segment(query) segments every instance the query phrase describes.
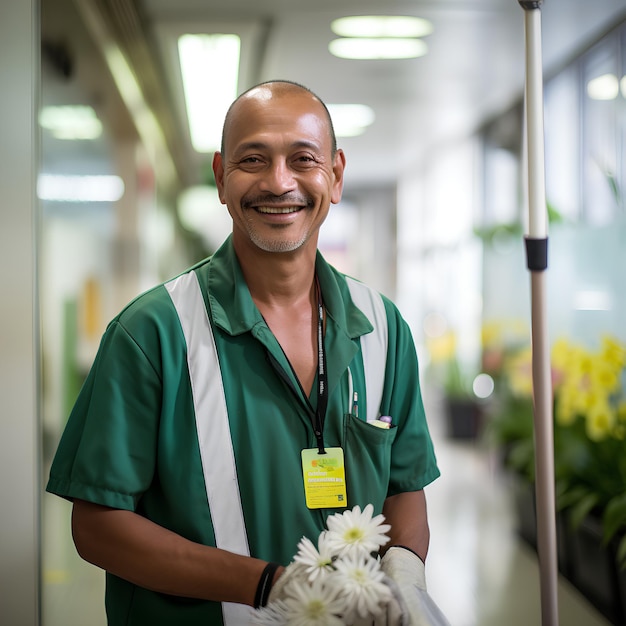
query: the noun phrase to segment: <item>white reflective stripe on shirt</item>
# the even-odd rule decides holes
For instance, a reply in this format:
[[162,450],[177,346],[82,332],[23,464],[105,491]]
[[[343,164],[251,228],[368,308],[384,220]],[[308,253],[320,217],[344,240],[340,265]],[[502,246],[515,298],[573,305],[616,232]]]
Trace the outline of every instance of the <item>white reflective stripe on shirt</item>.
[[378,293],[359,281],[346,277],[347,282],[353,302],[366,316],[374,328],[372,332],[360,337],[365,380],[367,412],[366,421],[373,421],[379,417],[384,385],[388,343],[388,329],[386,313],[382,297]]
[[[177,311],[187,346],[187,357],[205,485],[217,547],[238,554],[250,556],[242,508],[222,378],[213,334],[201,290],[195,272],[191,271],[165,284],[167,290]],[[252,611],[251,607],[242,604],[222,603],[224,624],[228,626],[238,626],[249,622]]]

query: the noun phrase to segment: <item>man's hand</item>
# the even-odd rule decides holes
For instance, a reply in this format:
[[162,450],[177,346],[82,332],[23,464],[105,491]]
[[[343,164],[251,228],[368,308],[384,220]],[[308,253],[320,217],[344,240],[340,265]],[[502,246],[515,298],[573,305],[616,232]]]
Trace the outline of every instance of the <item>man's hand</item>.
[[391,546],[381,560],[381,567],[387,576],[395,582],[408,610],[410,626],[450,626],[448,621],[434,602],[427,593],[424,562],[411,550],[397,546]]

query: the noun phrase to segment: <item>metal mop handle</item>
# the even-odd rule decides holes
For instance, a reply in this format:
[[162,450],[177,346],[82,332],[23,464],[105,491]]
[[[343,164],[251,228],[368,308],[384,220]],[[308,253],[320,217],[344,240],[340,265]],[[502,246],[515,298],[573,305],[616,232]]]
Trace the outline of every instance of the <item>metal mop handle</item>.
[[531,273],[532,325],[532,355],[536,481],[536,507],[539,563],[541,584],[541,609],[543,626],[558,626],[558,576],[555,508],[554,461],[554,444],[550,355],[547,327],[545,271],[547,267],[547,209],[545,191],[542,60],[541,43],[541,0],[518,0],[525,12],[526,56],[526,84],[525,93],[528,172],[529,229],[526,243],[528,268]]

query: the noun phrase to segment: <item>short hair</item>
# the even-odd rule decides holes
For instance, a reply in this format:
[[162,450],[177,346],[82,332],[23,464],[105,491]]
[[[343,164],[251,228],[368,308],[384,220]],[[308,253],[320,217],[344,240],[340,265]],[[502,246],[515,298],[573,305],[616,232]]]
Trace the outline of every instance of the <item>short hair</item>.
[[331,153],[333,158],[337,150],[337,142],[334,127],[330,113],[324,101],[315,93],[310,89],[303,85],[294,81],[279,79],[273,80],[265,81],[255,85],[246,90],[237,97],[230,106],[226,114],[223,126],[220,150],[222,154],[225,154],[225,140],[226,130],[232,116],[232,111],[236,104],[245,96],[257,88],[270,85],[278,87],[277,93],[286,93],[292,91],[301,90],[309,94],[322,105],[328,124],[331,143]]

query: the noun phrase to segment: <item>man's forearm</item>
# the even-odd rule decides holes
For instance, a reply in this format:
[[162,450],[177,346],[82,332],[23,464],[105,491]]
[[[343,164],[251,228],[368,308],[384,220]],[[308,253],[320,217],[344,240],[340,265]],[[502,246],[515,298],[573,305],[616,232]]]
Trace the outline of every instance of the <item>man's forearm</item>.
[[427,555],[430,537],[427,516],[425,493],[421,491],[407,492],[388,497],[385,501],[383,508],[386,523],[390,524],[391,528],[389,532],[390,540],[386,547],[381,550],[382,554],[390,545],[401,545],[409,548],[418,554],[424,562]]
[[133,512],[109,508],[79,500],[75,500],[72,515],[72,530],[76,547],[82,558],[118,576],[147,589],[173,595],[253,605],[256,587],[266,562],[261,560],[238,555],[190,541]]

